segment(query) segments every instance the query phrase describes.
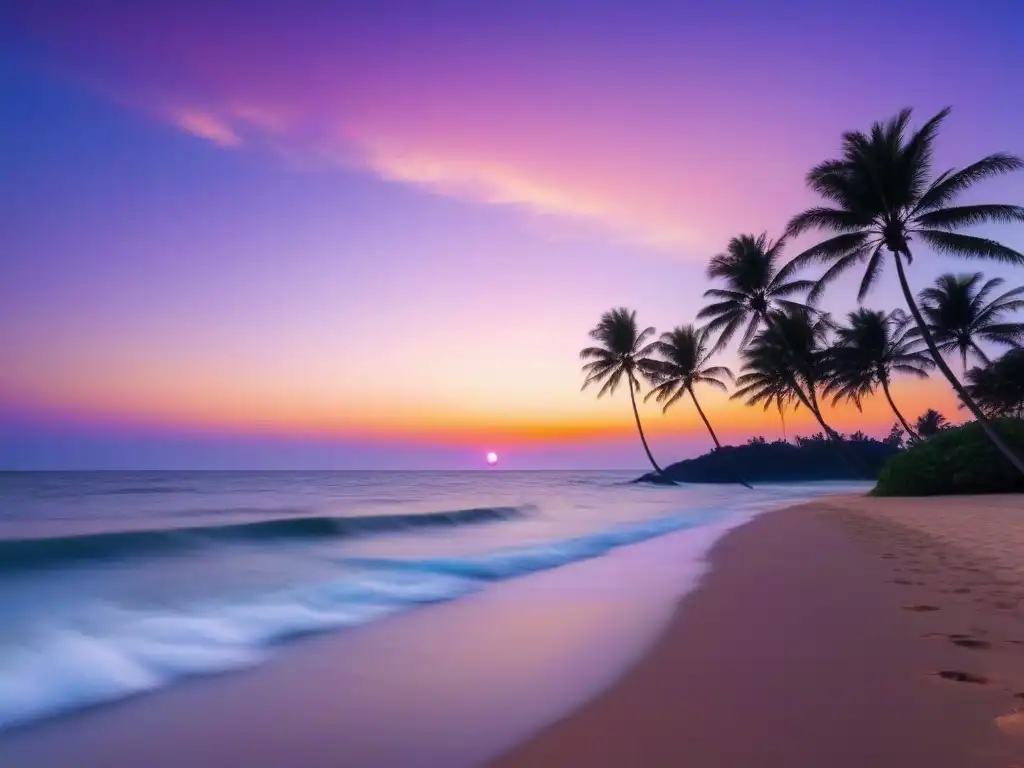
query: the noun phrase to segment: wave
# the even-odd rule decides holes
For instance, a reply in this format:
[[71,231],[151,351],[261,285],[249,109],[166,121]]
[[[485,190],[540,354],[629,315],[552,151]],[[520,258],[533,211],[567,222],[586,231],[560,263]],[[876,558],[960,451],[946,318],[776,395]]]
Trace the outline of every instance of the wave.
[[[575,538],[499,550],[476,556],[407,560],[341,559],[348,575],[340,579],[277,590],[252,599],[154,611],[127,610],[107,605],[92,607],[87,620],[81,616],[62,625],[53,622],[0,655],[0,730],[41,718],[157,689],[181,678],[225,672],[258,664],[280,643],[300,635],[358,626],[428,603],[451,600],[483,588],[484,584],[603,555],[614,548],[715,522],[721,515],[670,516],[610,529]],[[711,545],[703,543],[688,556],[699,556]],[[445,515],[466,515],[470,510]]]
[[127,610],[107,605],[94,606],[88,619],[50,627],[24,639],[20,645],[0,653],[0,732],[9,727],[161,688],[179,679],[221,673],[253,666],[265,660],[274,645],[298,636],[365,624],[422,604],[452,599],[474,589],[470,582],[448,577],[410,579],[399,574],[391,576],[356,577],[282,590],[252,600],[229,604],[213,604],[180,610]]
[[0,539],[0,572],[55,567],[91,560],[134,557],[180,551],[206,545],[228,542],[252,543],[279,540],[302,540],[360,536],[427,527],[440,527],[503,521],[521,516],[526,509],[521,507],[482,507],[431,513],[334,517],[319,515],[240,522],[228,524],[81,534],[57,537],[13,539]]
[[617,547],[637,543],[669,533],[703,526],[717,517],[709,514],[690,514],[685,516],[668,516],[629,525],[624,525],[580,537],[527,546],[502,549],[480,556],[407,560],[380,558],[345,558],[340,561],[349,566],[366,568],[441,574],[486,581],[503,579],[560,566],[571,562],[598,557]]

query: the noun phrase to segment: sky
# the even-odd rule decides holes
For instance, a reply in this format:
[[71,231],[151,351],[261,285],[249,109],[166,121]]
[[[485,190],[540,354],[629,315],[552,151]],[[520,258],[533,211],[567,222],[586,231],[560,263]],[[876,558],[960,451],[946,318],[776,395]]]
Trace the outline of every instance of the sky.
[[[598,401],[582,384],[577,354],[603,310],[624,304],[661,331],[693,320],[702,303],[707,259],[741,232],[780,234],[789,216],[816,202],[802,182],[808,168],[837,153],[841,134],[913,106],[916,122],[952,105],[937,151],[937,168],[963,165],[996,150],[1024,153],[1024,6],[1017,2],[646,2],[616,1],[419,2],[12,0],[0,14],[0,233],[0,468],[476,468],[493,449],[507,469],[644,467],[626,392]],[[805,413],[765,413],[708,390],[701,403],[726,442],[816,431]],[[704,452],[710,441],[692,406],[670,410],[642,406],[653,449],[666,462]],[[956,403],[944,381],[897,381],[893,394],[911,418],[931,406],[956,419]],[[942,272],[984,271],[1019,285],[1020,269],[957,261],[923,252],[910,268],[911,283],[922,288]],[[837,429],[883,435],[895,420],[881,399],[825,413]],[[988,202],[1024,201],[1024,173],[990,182],[977,193]],[[824,307],[840,315],[856,307],[856,275],[830,289]],[[889,310],[903,303],[891,271],[865,304]],[[982,233],[1024,250],[1024,228],[1003,227]],[[734,347],[720,361],[739,369]]]

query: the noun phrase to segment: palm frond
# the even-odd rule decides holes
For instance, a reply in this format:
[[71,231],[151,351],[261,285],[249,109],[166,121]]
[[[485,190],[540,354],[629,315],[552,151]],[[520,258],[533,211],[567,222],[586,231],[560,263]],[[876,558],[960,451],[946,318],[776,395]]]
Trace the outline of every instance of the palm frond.
[[808,296],[809,303],[816,303],[828,285],[864,258],[868,252],[866,248],[861,248],[836,260],[833,264],[817,281],[814,288]]
[[1024,255],[1010,248],[990,239],[939,230],[927,229],[920,229],[915,233],[937,251],[962,258],[982,258],[1014,264],[1024,264]]
[[820,229],[840,233],[846,233],[858,231],[871,225],[872,218],[856,211],[824,207],[814,207],[792,217],[787,226],[786,231],[788,236],[797,236],[812,229]]
[[860,284],[858,291],[857,298],[859,302],[863,300],[879,277],[884,267],[883,245],[879,244],[875,249],[869,260]]
[[1024,160],[1011,154],[1000,152],[988,156],[960,170],[938,178],[921,197],[914,209],[914,213],[934,210],[946,205],[972,186],[987,178],[1024,169]]
[[951,230],[963,227],[992,222],[1012,223],[1017,222],[1024,222],[1024,207],[1015,205],[995,204],[960,206],[935,210],[915,216],[915,223],[921,227]]
[[802,266],[815,262],[827,261],[837,258],[842,258],[851,252],[859,250],[864,247],[868,238],[868,233],[862,231],[839,235],[817,244],[807,249],[792,259],[789,265]]

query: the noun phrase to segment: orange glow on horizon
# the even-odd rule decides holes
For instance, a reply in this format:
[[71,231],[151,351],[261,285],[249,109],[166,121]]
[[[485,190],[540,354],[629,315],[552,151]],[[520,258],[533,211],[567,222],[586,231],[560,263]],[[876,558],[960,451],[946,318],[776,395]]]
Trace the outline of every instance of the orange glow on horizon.
[[[98,398],[79,398],[76,402],[34,399],[28,409],[37,413],[102,422],[117,426],[206,431],[320,439],[348,439],[454,445],[496,441],[509,446],[619,439],[635,435],[635,426],[625,394],[599,401],[583,392],[579,410],[557,413],[545,408],[530,412],[486,411],[396,403],[385,409],[377,407],[346,411],[283,402],[265,403],[210,399],[202,403],[125,401],[117,408]],[[820,426],[805,409],[788,410],[782,422],[776,408],[748,407],[717,393],[704,393],[702,406],[723,442],[741,442],[753,434],[772,438],[819,432]],[[892,394],[911,423],[928,407],[939,409],[951,422],[964,420],[951,389],[942,381],[934,379],[923,382],[896,382]],[[827,422],[841,432],[884,433],[896,420],[883,397],[865,399],[862,412],[847,403],[822,408]],[[706,430],[695,410],[681,403],[664,415],[656,404],[640,405],[644,431],[654,440],[683,437],[706,438]],[[23,407],[27,401],[24,397],[16,399]]]

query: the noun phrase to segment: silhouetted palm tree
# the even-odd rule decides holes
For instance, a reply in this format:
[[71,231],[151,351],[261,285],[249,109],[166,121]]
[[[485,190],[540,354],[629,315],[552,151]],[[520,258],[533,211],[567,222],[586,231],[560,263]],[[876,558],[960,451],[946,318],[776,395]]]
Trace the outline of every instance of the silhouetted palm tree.
[[[779,263],[785,243],[785,238],[773,242],[763,233],[758,236],[747,234],[732,238],[725,251],[712,257],[706,272],[709,278],[723,281],[726,287],[708,289],[704,294],[704,298],[716,300],[700,310],[696,318],[707,321],[707,332],[720,334],[713,351],[719,351],[727,345],[742,325],[747,324],[739,345],[742,351],[761,327],[769,327],[772,323],[772,313],[776,311],[799,311],[808,309],[805,305],[788,297],[812,289],[815,282],[808,280],[783,280]],[[792,393],[803,405],[813,412],[815,408],[798,382]]]
[[924,414],[919,417],[916,422],[916,429],[921,438],[925,438],[933,436],[941,431],[947,425],[947,421],[943,415],[934,409],[928,409]]
[[765,411],[774,404],[782,417],[785,409],[789,404],[799,409],[800,403],[793,390],[793,378],[785,355],[776,346],[758,344],[756,337],[753,343],[740,352],[744,362],[743,372],[736,380],[737,388],[730,399],[743,399],[746,405],[762,404]]
[[826,357],[822,346],[828,329],[827,318],[812,318],[808,311],[801,309],[792,309],[786,312],[772,312],[768,324],[741,353],[744,373],[737,380],[738,390],[732,395],[734,399],[744,398],[749,406],[763,401],[766,409],[773,402],[782,410],[788,402],[795,400],[808,408],[822,427],[828,439],[839,440],[839,436],[824,420],[817,402],[816,391],[826,377]]
[[983,363],[990,363],[989,359],[977,342],[981,341],[1017,348],[1024,339],[1024,323],[1006,322],[1006,315],[1024,308],[1024,287],[1015,288],[989,300],[990,294],[1006,282],[999,277],[983,282],[983,274],[979,272],[969,275],[944,274],[937,279],[935,285],[920,292],[919,299],[922,313],[937,347],[944,354],[958,353],[966,372],[969,353],[973,353]]
[[1015,349],[1006,353],[1000,358],[983,366],[972,367],[967,373],[967,387],[973,397],[990,417],[1012,417],[1021,418],[1024,413],[1024,349]]
[[[728,391],[723,378],[733,379],[733,374],[727,367],[707,365],[713,353],[709,346],[709,335],[706,329],[695,329],[693,325],[678,327],[662,335],[654,345],[654,351],[659,357],[657,371],[652,379],[656,385],[645,397],[645,401],[653,397],[663,405],[664,413],[684,395],[688,394],[714,442],[716,450],[723,448],[716,434],[698,401],[694,389],[695,385],[707,385],[723,391]],[[737,474],[737,481],[748,486]]]
[[888,313],[862,309],[847,314],[848,325],[835,327],[836,341],[828,353],[830,366],[824,392],[833,395],[833,405],[842,399],[850,400],[861,410],[861,397],[872,394],[880,385],[889,405],[907,433],[913,438],[918,437],[893,401],[889,387],[893,373],[902,373],[925,379],[933,363],[911,334],[912,320],[899,309]]
[[634,394],[640,390],[639,376],[648,377],[655,373],[658,363],[650,357],[654,351],[654,344],[647,341],[656,333],[652,326],[641,330],[637,324],[635,311],[620,307],[603,313],[599,322],[589,333],[590,337],[600,345],[584,348],[580,353],[580,360],[589,361],[581,367],[586,376],[582,389],[596,382],[604,383],[598,393],[598,399],[606,394],[613,394],[624,378],[627,382],[636,424],[644,450],[651,464],[659,475],[668,479],[652,455],[644,434]]
[[843,135],[841,158],[823,162],[808,173],[807,184],[835,207],[814,207],[792,218],[786,233],[793,236],[812,229],[828,230],[833,236],[800,254],[781,272],[784,280],[797,268],[816,261],[830,265],[808,298],[813,302],[838,275],[859,264],[866,264],[858,295],[861,300],[883,272],[886,250],[892,256],[905,301],[935,362],[999,450],[1024,474],[1024,462],[999,435],[945,362],[916,303],[904,267],[913,261],[909,243],[915,238],[939,252],[966,258],[982,258],[1024,265],[1024,255],[993,240],[955,231],[978,223],[1024,221],[1024,208],[1012,204],[951,205],[964,191],[986,178],[1024,168],[1024,161],[1014,155],[996,153],[962,169],[946,171],[931,179],[933,143],[948,110],[941,111],[910,137],[905,136],[912,112],[908,108],[886,123],[875,123],[868,133],[850,132]]
[[726,346],[742,325],[747,324],[740,345],[741,350],[746,346],[760,327],[767,322],[769,312],[778,309],[801,309],[805,306],[788,298],[795,294],[809,291],[815,284],[809,280],[786,281],[780,277],[780,263],[782,250],[785,244],[784,238],[772,243],[765,232],[759,236],[743,235],[731,239],[725,251],[712,257],[706,272],[709,278],[723,281],[726,287],[707,289],[703,297],[716,300],[699,311],[696,318],[708,321],[705,327],[709,333],[719,335],[713,351],[717,352]]

